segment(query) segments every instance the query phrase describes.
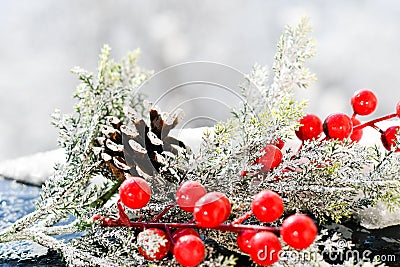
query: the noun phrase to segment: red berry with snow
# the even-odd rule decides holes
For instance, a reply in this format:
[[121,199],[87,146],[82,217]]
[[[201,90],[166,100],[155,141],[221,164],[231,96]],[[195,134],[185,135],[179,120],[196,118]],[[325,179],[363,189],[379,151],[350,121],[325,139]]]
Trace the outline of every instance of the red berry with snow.
[[255,163],[261,164],[263,165],[260,171],[267,172],[279,166],[282,161],[282,159],[283,155],[281,151],[277,146],[268,144],[261,151],[261,152],[265,152],[265,154],[255,160]]
[[316,115],[310,114],[306,114],[299,122],[301,125],[297,131],[295,131],[296,136],[301,140],[303,141],[307,140],[316,139],[319,137],[323,130],[323,128],[321,120]]
[[155,261],[163,259],[168,253],[170,248],[170,242],[167,237],[165,232],[160,229],[154,228],[150,228],[140,232],[137,239],[138,241],[138,250],[141,255],[145,258],[149,260]]
[[272,145],[274,145],[280,149],[282,149],[284,147],[285,143],[282,139],[278,138],[277,140],[272,143]]

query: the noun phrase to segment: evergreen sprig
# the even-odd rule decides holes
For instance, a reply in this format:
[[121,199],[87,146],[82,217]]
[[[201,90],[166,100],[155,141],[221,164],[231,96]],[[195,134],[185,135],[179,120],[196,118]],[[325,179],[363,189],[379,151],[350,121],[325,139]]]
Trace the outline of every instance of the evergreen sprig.
[[[365,205],[384,201],[393,208],[400,206],[400,184],[398,174],[400,170],[400,156],[347,141],[306,141],[298,151],[290,151],[284,155],[283,164],[268,173],[260,173],[261,164],[253,164],[263,153],[259,151],[267,144],[291,138],[295,129],[299,126],[298,121],[304,114],[305,103],[295,101],[294,94],[295,88],[307,88],[315,80],[315,76],[304,65],[315,53],[313,40],[309,36],[311,28],[304,18],[297,27],[287,27],[278,44],[278,50],[272,68],[273,77],[270,83],[268,68],[256,64],[240,86],[245,101],[240,108],[232,111],[232,118],[219,124],[204,134],[199,154],[191,154],[183,151],[176,157],[168,158],[162,169],[179,169],[180,180],[198,180],[210,190],[215,189],[226,194],[232,202],[233,208],[232,218],[248,210],[253,196],[264,188],[279,192],[284,199],[286,212],[304,212],[312,214],[321,222],[328,220],[339,221],[350,216]],[[93,150],[94,139],[101,135],[101,129],[110,115],[129,121],[122,110],[127,105],[145,117],[144,95],[134,90],[146,80],[151,73],[137,66],[138,51],[134,51],[118,63],[110,59],[110,48],[106,45],[101,52],[98,70],[96,75],[76,67],[73,71],[81,81],[74,96],[78,100],[74,114],[62,115],[58,110],[53,116],[53,123],[59,130],[59,145],[65,149],[67,158],[64,164],[56,166],[55,174],[44,185],[40,200],[35,211],[19,220],[9,228],[0,233],[0,242],[28,239],[60,252],[69,266],[178,266],[174,259],[167,258],[157,263],[148,263],[137,251],[137,231],[124,227],[105,228],[89,220],[92,215],[114,216],[118,213],[115,203],[111,198],[119,183],[111,179],[113,174],[103,166]],[[223,256],[211,245],[206,243],[207,257],[201,266],[234,266],[237,259],[233,256]],[[138,211],[127,210],[129,217],[149,221],[166,205],[161,201],[157,201]],[[203,235],[236,252],[235,237],[229,233],[218,233],[214,230],[203,230]],[[189,220],[187,213],[173,208],[165,215],[164,220]],[[81,233],[81,235],[68,243],[52,236],[66,233]],[[76,220],[64,226],[54,226],[61,220],[73,215]],[[176,186],[165,187],[160,200],[175,192]],[[313,259],[311,263],[323,263],[323,259]],[[314,244],[309,250],[318,251],[318,245]],[[318,244],[326,246],[332,238]],[[244,170],[255,175],[240,175]],[[102,175],[103,179],[99,181],[93,178]],[[281,266],[291,265],[280,261]],[[246,223],[255,223],[252,218]]]

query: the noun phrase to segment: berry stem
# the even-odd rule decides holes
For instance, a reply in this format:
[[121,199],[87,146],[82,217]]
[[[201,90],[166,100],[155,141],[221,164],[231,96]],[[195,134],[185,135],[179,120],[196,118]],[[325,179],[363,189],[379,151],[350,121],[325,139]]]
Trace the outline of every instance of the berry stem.
[[[102,221],[102,226],[113,227],[120,227],[124,226],[131,227],[138,229],[143,230],[147,228],[162,228],[167,229],[172,228],[179,229],[184,228],[201,229],[205,228],[193,223],[171,223],[149,222],[143,222],[139,221],[135,222],[130,221],[126,221],[127,216],[121,203],[118,203],[119,214],[119,218],[115,219],[102,217],[103,218],[98,218]],[[221,224],[214,228],[213,229],[221,231],[230,232],[235,232],[235,233],[246,230],[253,230],[257,232],[264,231],[270,232],[279,233],[280,228],[276,227],[272,227],[255,225],[244,225],[233,222],[228,224]],[[247,213],[240,218],[247,216],[250,213]],[[171,206],[170,204],[166,207]]]
[[[223,224],[211,229],[227,232],[239,232],[245,230],[253,230],[257,232],[264,231],[272,232],[277,233],[281,230],[277,227],[262,226],[256,225],[250,225],[236,224],[230,223],[228,224]],[[205,229],[194,223],[163,223],[155,222],[157,223],[149,222],[130,222],[129,227],[137,228],[142,230],[148,228],[173,228],[177,229],[186,228],[201,229]],[[113,227],[117,227],[126,226],[117,219],[116,219],[103,218],[103,226]]]
[[241,224],[248,219],[253,215],[253,212],[252,211],[248,211],[248,212],[236,219],[231,223],[234,224]]
[[392,118],[397,117],[397,114],[390,114],[385,116],[384,116],[370,121],[353,127],[353,131],[360,130],[368,126],[373,127],[374,129],[374,124],[381,121],[388,120]]
[[126,213],[125,212],[123,208],[121,200],[118,200],[117,204],[119,213],[119,217],[118,220],[126,226],[129,226],[130,222],[130,220]]
[[383,130],[379,128],[379,127],[374,124],[372,124],[371,127],[375,129],[377,131],[382,134],[383,132]]
[[160,213],[151,220],[151,222],[157,222],[172,208],[176,206],[176,203],[172,203],[174,204],[170,204],[165,207],[161,212],[162,213]]

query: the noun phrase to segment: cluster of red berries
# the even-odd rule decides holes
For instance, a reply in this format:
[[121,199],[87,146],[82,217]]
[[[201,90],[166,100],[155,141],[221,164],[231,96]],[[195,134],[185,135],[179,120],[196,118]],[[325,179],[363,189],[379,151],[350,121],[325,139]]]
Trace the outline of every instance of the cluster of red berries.
[[[396,106],[396,112],[370,121],[362,124],[356,117],[357,115],[362,116],[369,115],[376,110],[378,101],[374,93],[370,90],[366,89],[362,89],[354,93],[351,99],[351,104],[354,112],[351,117],[342,113],[335,113],[330,115],[322,122],[320,118],[313,114],[308,114],[299,120],[300,125],[299,129],[295,131],[296,136],[303,142],[309,140],[316,140],[320,139],[324,140],[333,139],[343,140],[349,137],[352,142],[359,142],[363,136],[363,128],[370,126],[381,133],[381,141],[384,147],[390,151],[396,146],[397,141],[397,136],[400,131],[400,126],[392,126],[382,131],[375,123],[397,117],[400,118],[400,100]],[[280,138],[275,143],[266,145],[261,151],[264,155],[258,158],[254,162],[262,165],[260,172],[267,172],[279,166],[282,161],[282,150],[284,143]],[[242,174],[243,177],[249,173],[245,170]],[[394,151],[400,153],[400,147]]]
[[[397,103],[396,109],[396,113],[391,114],[362,124],[356,117],[358,115],[363,116],[372,114],[376,109],[378,101],[374,93],[371,90],[365,89],[354,92],[350,102],[354,112],[351,117],[342,113],[337,113],[329,115],[323,122],[315,115],[311,114],[307,114],[299,121],[301,125],[295,133],[301,141],[317,139],[324,133],[326,139],[334,139],[343,140],[346,138],[350,138],[353,142],[357,142],[361,140],[363,133],[363,128],[370,126],[377,130],[381,133],[381,140],[384,147],[389,151],[396,146],[396,135],[400,128],[399,126],[394,126],[390,127],[384,131],[374,124],[378,122],[396,117],[400,117],[400,102]],[[400,152],[400,149],[395,151]]]
[[[262,191],[255,196],[252,202],[252,210],[241,220],[228,224],[223,224],[231,214],[231,205],[229,200],[222,192],[207,192],[203,185],[195,181],[186,181],[180,185],[176,193],[176,204],[183,210],[192,213],[196,224],[180,224],[180,228],[170,234],[167,222],[164,230],[157,228],[147,228],[138,235],[139,245],[139,253],[149,260],[161,260],[171,251],[177,261],[184,266],[195,266],[201,263],[205,255],[205,248],[198,232],[192,228],[210,228],[225,231],[237,232],[237,245],[244,253],[249,254],[252,260],[258,264],[266,266],[278,261],[280,252],[282,248],[279,239],[274,233],[247,225],[240,227],[239,223],[253,215],[260,221],[270,223],[275,221],[282,216],[284,209],[283,201],[277,193],[267,190]],[[290,246],[296,249],[303,249],[307,247],[314,241],[317,234],[317,228],[313,221],[305,215],[297,214],[285,219],[280,229],[276,229],[280,234],[281,238]],[[129,208],[138,209],[146,206],[151,197],[151,189],[147,182],[139,177],[133,177],[124,181],[120,187],[120,198],[122,203]]]

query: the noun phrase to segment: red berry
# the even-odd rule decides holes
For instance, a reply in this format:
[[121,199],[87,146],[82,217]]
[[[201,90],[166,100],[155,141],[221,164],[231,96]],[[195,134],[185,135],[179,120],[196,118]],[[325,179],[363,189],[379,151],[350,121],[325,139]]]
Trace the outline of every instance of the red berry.
[[123,204],[128,207],[134,209],[139,209],[147,205],[150,199],[151,195],[151,190],[149,185],[143,178],[137,177],[131,177],[133,178],[126,179],[121,185],[119,189],[120,198]]
[[[201,237],[200,236],[197,231],[191,228],[182,228],[173,232],[171,238],[173,242],[171,243],[176,243],[178,239],[182,236],[189,235],[193,235],[199,237]],[[171,245],[171,249],[169,250],[173,251],[173,245]]]
[[223,193],[217,192],[210,192],[203,196],[196,202],[193,214],[195,220],[200,227],[211,228],[216,227],[222,223],[227,220],[231,212],[231,205],[227,197]]
[[170,242],[166,236],[165,232],[159,229],[155,228],[149,228],[139,233],[138,238],[138,250],[141,255],[146,259],[154,261],[163,259],[168,253],[170,248]]
[[279,260],[279,254],[282,248],[279,240],[276,235],[270,232],[260,232],[256,234],[253,237],[250,242],[251,249],[250,256],[254,262],[262,266],[266,266],[271,265]]
[[[382,143],[386,149],[390,151],[394,147],[396,147],[397,136],[399,131],[400,131],[400,126],[393,126],[391,127],[390,127],[382,133],[381,138]],[[399,148],[394,151],[396,152],[400,152],[400,148]]]
[[400,118],[400,101],[399,101],[396,106],[396,113],[399,118]]
[[306,248],[311,245],[314,241],[316,237],[318,231],[316,226],[312,219],[305,215],[301,214],[296,214],[290,216],[283,221],[280,232],[282,239],[290,246],[298,250]]
[[193,181],[187,181],[182,184],[181,184],[176,193],[176,201],[180,208],[184,210],[189,212],[193,212],[196,201],[206,194],[206,190],[203,185],[202,186],[199,182]]
[[[359,142],[361,139],[363,135],[363,129],[354,130],[353,128],[353,131],[351,135],[350,134],[350,139],[354,142]],[[354,118],[352,118],[353,127],[354,127],[361,124],[361,123],[358,119]]]
[[370,90],[366,89],[361,89],[363,90],[356,91],[353,95],[351,99],[351,104],[355,113],[359,115],[368,115],[375,111],[375,110],[377,106],[377,99],[374,93]]
[[252,210],[254,215],[262,222],[267,222],[269,223],[274,221],[281,217],[283,212],[284,208],[283,202],[280,196],[276,193],[272,191],[268,190],[264,190],[257,194],[254,198],[252,202]]
[[264,166],[260,169],[264,172],[267,172],[277,167],[282,162],[282,158],[283,156],[281,151],[277,146],[268,144],[260,151],[266,153],[262,156],[256,159],[255,162],[263,165]]
[[337,113],[331,115],[326,118],[323,125],[323,129],[326,136],[329,138],[337,139],[342,140],[349,137],[352,132],[352,129],[353,125],[351,119],[346,115],[341,113]]
[[306,140],[317,139],[323,131],[322,127],[322,123],[320,119],[315,115],[311,114],[307,114],[298,122],[303,126],[300,126],[298,130],[294,132],[298,138],[303,141]]
[[194,235],[186,235],[180,237],[175,244],[173,252],[174,256],[178,263],[186,267],[190,267],[195,266],[201,263],[205,255],[205,250],[204,245],[201,239]]
[[272,145],[274,145],[280,149],[282,149],[284,147],[285,143],[282,139],[278,138],[277,140],[272,143]]
[[242,251],[247,254],[250,254],[251,250],[251,247],[250,242],[252,238],[256,233],[256,231],[252,230],[246,230],[239,232],[239,234],[237,236],[237,244],[241,251]]

